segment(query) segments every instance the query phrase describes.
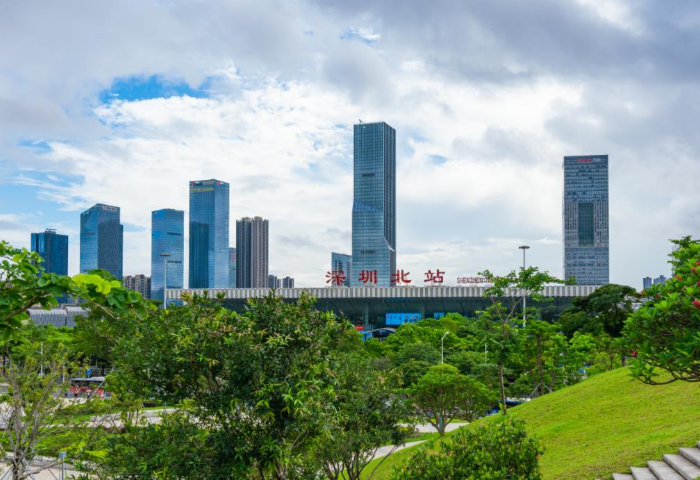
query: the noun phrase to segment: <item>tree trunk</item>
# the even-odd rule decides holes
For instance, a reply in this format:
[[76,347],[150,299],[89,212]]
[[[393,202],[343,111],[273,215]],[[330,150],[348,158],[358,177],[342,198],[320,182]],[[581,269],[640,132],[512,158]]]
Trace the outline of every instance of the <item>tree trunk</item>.
[[506,395],[505,393],[504,380],[503,365],[499,363],[499,374],[501,394],[502,408],[502,414],[507,415]]

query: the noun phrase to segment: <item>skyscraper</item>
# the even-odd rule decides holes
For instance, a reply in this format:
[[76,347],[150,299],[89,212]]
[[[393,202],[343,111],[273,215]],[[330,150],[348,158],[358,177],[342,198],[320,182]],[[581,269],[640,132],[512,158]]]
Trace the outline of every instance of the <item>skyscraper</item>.
[[295,282],[294,278],[287,276],[280,280],[281,282],[281,288],[294,288]]
[[[160,209],[152,212],[151,276],[151,289],[150,298],[156,300],[164,300],[164,288],[165,263],[167,259],[167,289],[183,288],[184,278],[183,264],[184,260],[184,211],[172,209]],[[167,256],[160,255],[167,254]]]
[[55,230],[51,229],[46,229],[44,233],[31,233],[31,251],[38,253],[45,261],[40,265],[46,273],[54,273],[62,275],[68,275],[68,235],[57,234]]
[[643,289],[646,289],[652,286],[652,278],[650,277],[644,277],[643,280]]
[[[141,274],[130,276],[125,276],[123,279],[123,284],[124,288],[140,293],[144,298],[148,299],[152,298],[151,293],[152,287],[151,278]],[[162,288],[161,290],[161,296],[162,294]]]
[[268,286],[268,221],[259,217],[250,218],[246,217],[236,222],[236,237],[237,277],[236,284],[238,288],[264,288]]
[[564,278],[574,277],[579,285],[604,285],[609,283],[609,248],[608,155],[597,155],[593,156],[564,156],[563,226],[564,246]]
[[[342,271],[345,278],[342,284],[344,286],[350,286],[350,280],[352,277],[352,257],[349,255],[340,253],[332,252],[332,257],[331,266],[332,274],[335,275]],[[341,286],[339,285],[333,284],[332,286]]]
[[275,275],[268,275],[268,280],[267,287],[273,289],[277,289],[281,288],[281,279],[280,279]]
[[190,182],[189,259],[189,288],[227,288],[229,283],[229,184],[215,179]]
[[236,281],[237,269],[236,248],[229,248],[229,288],[236,288],[237,284]]
[[376,271],[376,286],[391,286],[391,276],[396,270],[396,134],[394,129],[384,122],[354,124],[354,197],[352,213],[352,276],[350,280],[350,286],[360,286],[375,283],[371,281],[366,283],[359,278],[373,278]]
[[80,272],[85,273],[94,269],[102,269],[106,270],[117,279],[121,280],[123,272],[123,227],[120,223],[120,208],[102,204],[97,204],[81,213],[80,248]]

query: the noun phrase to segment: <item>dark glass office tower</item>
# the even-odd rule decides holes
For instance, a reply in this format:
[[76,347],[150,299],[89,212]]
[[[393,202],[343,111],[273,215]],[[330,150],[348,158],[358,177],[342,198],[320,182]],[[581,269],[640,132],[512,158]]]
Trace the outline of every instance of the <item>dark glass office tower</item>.
[[579,285],[604,285],[609,283],[609,222],[608,181],[608,155],[594,155],[592,156],[564,156],[563,170],[564,174],[563,209],[564,263],[564,278],[574,277]]
[[102,269],[106,270],[117,279],[121,280],[123,272],[123,227],[120,223],[120,208],[102,204],[97,204],[81,214],[80,247],[80,272],[85,273],[94,269]]
[[190,203],[189,270],[189,288],[227,288],[229,284],[229,184],[215,179],[190,182]]
[[236,248],[229,248],[229,288],[236,288],[237,286],[236,280],[237,274],[237,269]]
[[236,254],[237,258],[236,273],[237,277],[236,284],[237,288],[266,288],[268,284],[268,277],[269,225],[268,220],[259,217],[247,218],[236,221]]
[[354,126],[354,198],[352,214],[352,271],[351,286],[362,286],[374,283],[365,283],[359,280],[363,272],[376,272],[377,286],[391,286],[391,276],[396,270],[396,134],[394,129],[384,122],[378,123],[362,123]]
[[[350,255],[334,252],[332,252],[331,271],[332,275],[338,275],[338,272],[342,271],[345,278],[342,284],[342,286],[350,286],[350,281],[352,277],[352,258]],[[331,281],[331,286],[341,286],[336,284],[336,282]]]
[[57,234],[55,230],[51,229],[46,229],[44,233],[31,233],[31,251],[38,253],[45,261],[40,265],[46,273],[54,273],[62,275],[68,275],[68,235]]
[[[173,209],[162,209],[152,212],[151,278],[151,286],[150,299],[163,301],[164,291],[165,262],[167,258],[167,289],[183,289],[184,277],[183,263],[184,259],[184,212]],[[160,254],[169,254],[164,257]]]

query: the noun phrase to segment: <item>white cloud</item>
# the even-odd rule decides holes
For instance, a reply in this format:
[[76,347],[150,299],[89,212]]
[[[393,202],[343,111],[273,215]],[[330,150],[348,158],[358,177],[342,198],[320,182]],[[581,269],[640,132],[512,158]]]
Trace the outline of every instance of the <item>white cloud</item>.
[[[486,268],[501,271],[520,265],[519,243],[531,243],[528,260],[557,274],[561,274],[561,158],[569,154],[608,153],[611,161],[611,202],[612,280],[636,285],[641,277],[666,272],[667,238],[698,233],[700,195],[695,187],[700,149],[693,127],[700,118],[696,66],[697,18],[681,6],[638,5],[620,0],[608,3],[502,0],[498,2],[321,2],[223,2],[126,0],[114,5],[37,3],[10,7],[0,19],[0,63],[11,69],[0,73],[0,171],[3,181],[35,186],[41,201],[53,201],[76,215],[95,201],[119,205],[126,224],[125,273],[149,273],[150,210],[167,207],[188,210],[187,181],[216,177],[231,183],[231,221],[254,214],[271,219],[271,273],[296,276],[299,285],[322,285],[332,251],[349,251],[352,193],[352,123],[386,120],[398,133],[398,266],[412,271],[414,280],[428,268],[448,270],[449,279]],[[208,78],[208,98],[175,97],[99,104],[97,94],[118,78],[154,75],[187,82],[194,88]],[[1,236],[26,243],[28,230],[41,230],[45,221],[15,201],[6,216]],[[48,142],[51,151],[17,146],[26,141]],[[77,242],[71,241],[71,270],[77,271]],[[360,42],[341,38],[348,32]]]

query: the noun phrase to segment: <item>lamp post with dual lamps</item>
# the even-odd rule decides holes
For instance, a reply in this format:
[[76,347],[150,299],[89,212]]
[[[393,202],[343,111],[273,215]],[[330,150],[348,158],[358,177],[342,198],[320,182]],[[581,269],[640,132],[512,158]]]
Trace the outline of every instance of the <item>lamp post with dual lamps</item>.
[[164,310],[167,310],[167,265],[168,257],[171,255],[168,253],[161,253],[160,256],[163,257],[164,261],[164,265],[163,294],[164,292],[163,301],[163,306]]
[[444,363],[444,339],[450,332],[448,331],[446,332],[445,332],[441,339],[441,364]]

